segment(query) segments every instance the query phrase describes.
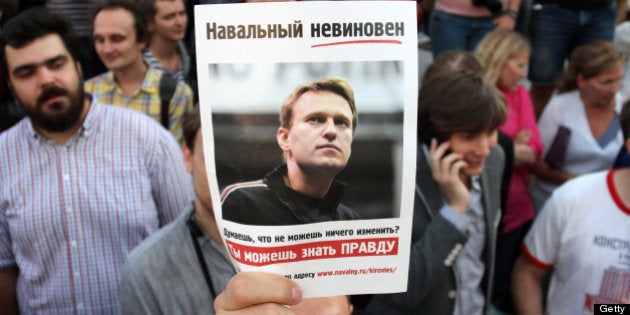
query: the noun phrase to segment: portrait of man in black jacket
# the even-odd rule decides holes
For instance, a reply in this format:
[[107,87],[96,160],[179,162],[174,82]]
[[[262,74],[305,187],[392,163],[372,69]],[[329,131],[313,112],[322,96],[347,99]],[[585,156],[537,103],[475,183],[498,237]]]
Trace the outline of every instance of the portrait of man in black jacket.
[[297,86],[282,104],[279,117],[280,123],[276,136],[278,144],[283,153],[284,163],[266,175],[263,179],[229,185],[221,193],[223,220],[252,225],[292,225],[337,220],[351,220],[360,218],[353,210],[340,202],[346,185],[334,179],[346,166],[351,154],[351,147],[358,118],[353,92],[348,82],[340,78],[330,77]]

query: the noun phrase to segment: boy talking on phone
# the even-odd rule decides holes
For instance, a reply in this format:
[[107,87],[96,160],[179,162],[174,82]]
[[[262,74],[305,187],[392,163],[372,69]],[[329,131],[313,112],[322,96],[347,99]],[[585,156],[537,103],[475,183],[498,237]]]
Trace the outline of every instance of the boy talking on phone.
[[504,166],[504,153],[497,145],[497,127],[504,122],[506,114],[505,106],[495,88],[485,83],[478,74],[456,71],[439,75],[423,83],[419,93],[418,139],[423,139],[418,148],[416,187],[408,289],[406,293],[375,295],[368,306],[369,314],[484,314],[489,303],[494,265],[495,244],[500,215],[500,198],[501,178]]

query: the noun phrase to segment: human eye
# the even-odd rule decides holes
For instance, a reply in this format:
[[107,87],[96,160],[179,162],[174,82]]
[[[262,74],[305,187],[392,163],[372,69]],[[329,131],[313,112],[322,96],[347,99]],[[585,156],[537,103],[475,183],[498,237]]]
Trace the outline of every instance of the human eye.
[[461,134],[461,139],[465,141],[474,141],[476,137],[476,135],[469,133],[465,133]]
[[115,35],[111,37],[112,42],[116,43],[121,42],[125,39],[125,37],[120,35]]
[[35,66],[24,66],[26,67],[21,67],[14,70],[13,73],[16,78],[25,79],[31,76],[35,73]]
[[311,123],[322,123],[326,120],[323,117],[319,116],[312,116],[308,117],[307,121]]
[[344,119],[335,119],[335,125],[345,128],[348,128],[350,124],[348,120]]
[[100,36],[94,36],[93,38],[94,42],[98,44],[102,44],[104,42],[104,38]]
[[67,58],[63,56],[60,56],[53,59],[48,62],[47,63],[48,68],[53,69],[58,69],[64,66],[67,62]]

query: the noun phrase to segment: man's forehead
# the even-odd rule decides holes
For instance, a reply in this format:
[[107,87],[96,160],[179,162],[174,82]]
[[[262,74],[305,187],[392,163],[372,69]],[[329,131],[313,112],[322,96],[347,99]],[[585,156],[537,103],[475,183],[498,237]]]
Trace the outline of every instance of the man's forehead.
[[29,64],[39,64],[60,55],[67,56],[71,56],[58,34],[49,34],[35,39],[29,43],[21,47],[17,48],[9,45],[5,46],[5,52],[7,64],[10,70],[18,66]]
[[102,29],[110,31],[113,29],[118,31],[131,29],[133,31],[134,18],[132,13],[123,8],[117,8],[105,9],[101,11],[95,16],[94,23],[94,29],[95,33],[98,29]]
[[299,105],[304,103],[303,110],[315,110],[311,105],[333,105],[343,111],[347,111],[351,113],[351,109],[349,104],[347,100],[340,95],[331,91],[323,90],[311,91],[306,92],[299,97],[296,102],[296,106],[300,106]]

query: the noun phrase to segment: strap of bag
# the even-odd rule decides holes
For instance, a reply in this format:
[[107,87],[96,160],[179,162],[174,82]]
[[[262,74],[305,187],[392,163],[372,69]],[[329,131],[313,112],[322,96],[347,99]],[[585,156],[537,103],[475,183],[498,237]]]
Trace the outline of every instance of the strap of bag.
[[161,123],[164,128],[169,129],[169,112],[168,110],[170,102],[174,94],[177,84],[177,80],[173,77],[167,73],[163,73],[160,79],[159,90],[159,95],[161,102],[160,114],[161,116]]

